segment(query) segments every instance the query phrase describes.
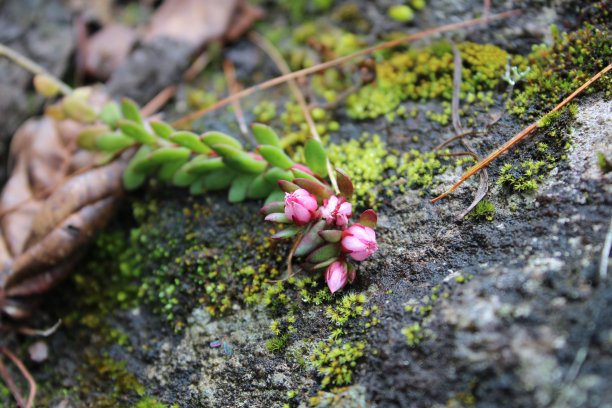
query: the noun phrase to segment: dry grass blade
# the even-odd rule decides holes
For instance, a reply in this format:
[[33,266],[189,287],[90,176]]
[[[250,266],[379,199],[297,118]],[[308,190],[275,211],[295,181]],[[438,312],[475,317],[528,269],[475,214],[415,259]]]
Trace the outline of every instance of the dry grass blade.
[[[230,60],[225,60],[223,64],[224,74],[225,74],[228,85],[229,94],[231,95],[240,92],[241,88],[237,81],[235,72],[235,68],[233,64]],[[239,100],[232,103],[241,134],[243,135],[244,139],[247,139],[249,134],[248,128],[245,120],[243,111]]]
[[[433,203],[445,197],[480,170],[484,168],[494,160],[517,143],[532,133],[537,129],[538,121],[536,121],[521,131],[497,149],[462,176],[460,180],[449,189],[431,201]],[[551,110],[547,115],[558,111],[564,107],[593,83],[609,72],[612,68],[612,64],[610,64],[592,77]]]
[[335,59],[330,61],[274,78],[249,88],[245,89],[238,93],[230,96],[210,106],[194,112],[174,121],[172,126],[179,126],[205,115],[210,112],[220,108],[226,106],[235,100],[239,100],[256,92],[276,86],[291,80],[326,70],[352,60],[356,58],[372,54],[374,52],[395,47],[429,37],[438,34],[462,29],[497,20],[500,20],[521,14],[523,10],[517,9],[489,16],[485,19],[481,18],[473,19],[429,29],[416,33],[407,35],[403,37],[367,48],[346,56]]
[[[9,350],[3,347],[0,347],[0,354],[6,355],[18,369],[29,385],[29,392],[27,401],[23,402],[23,398],[20,405],[25,408],[31,408],[33,405],[37,391],[37,387],[36,383],[34,379],[21,360]],[[2,375],[4,378],[4,371]],[[0,367],[3,369],[5,367]]]

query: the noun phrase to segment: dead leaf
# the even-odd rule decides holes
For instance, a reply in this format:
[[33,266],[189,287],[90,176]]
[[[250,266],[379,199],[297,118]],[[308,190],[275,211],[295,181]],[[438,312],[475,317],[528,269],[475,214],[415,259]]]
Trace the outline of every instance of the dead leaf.
[[85,72],[89,75],[101,80],[107,80],[115,70],[126,58],[137,40],[137,30],[118,24],[112,24],[103,28],[94,34],[86,41],[84,63]]

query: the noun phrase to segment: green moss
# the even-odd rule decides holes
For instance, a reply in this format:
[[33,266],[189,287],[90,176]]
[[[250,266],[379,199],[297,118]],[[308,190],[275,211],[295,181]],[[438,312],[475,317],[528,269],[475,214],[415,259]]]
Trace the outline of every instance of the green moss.
[[267,123],[274,119],[277,115],[276,105],[273,101],[264,100],[254,107],[253,112],[257,121],[261,123]]
[[600,169],[603,173],[607,173],[611,171],[612,169],[612,161],[607,158],[606,157],[604,153],[600,151],[601,152],[597,152],[597,162]]
[[476,220],[481,220],[492,221],[495,213],[495,208],[494,204],[487,200],[483,200],[478,203],[470,213],[469,217]]
[[414,11],[409,6],[405,5],[393,5],[388,10],[388,16],[393,20],[400,22],[406,22],[410,21],[414,19]]
[[424,336],[422,329],[419,323],[415,323],[407,328],[402,329],[402,333],[405,337],[407,343],[409,347],[415,347],[423,340]]
[[[154,398],[150,397],[145,397],[137,402],[134,407],[135,408],[169,408],[169,406],[165,404],[161,403]],[[171,408],[178,408],[178,404],[174,404]]]
[[322,388],[326,388],[330,386],[339,386],[351,384],[353,371],[356,366],[357,362],[364,354],[366,343],[362,341],[352,342],[343,342],[340,340],[330,340],[326,342],[319,342],[310,356],[310,360],[313,366],[317,368],[319,374],[323,377],[321,383]]
[[327,315],[330,319],[332,323],[338,326],[343,326],[350,320],[360,316],[364,315],[365,310],[363,306],[366,300],[365,295],[352,293],[343,296],[338,302],[337,300],[335,307],[329,306],[326,310]]

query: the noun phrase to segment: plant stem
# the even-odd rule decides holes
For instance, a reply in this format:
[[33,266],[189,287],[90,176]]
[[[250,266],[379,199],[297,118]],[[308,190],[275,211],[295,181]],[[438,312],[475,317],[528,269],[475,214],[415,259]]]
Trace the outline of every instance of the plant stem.
[[68,95],[72,92],[72,88],[51,74],[44,68],[30,59],[10,48],[0,43],[0,57],[4,57],[26,70],[34,75],[44,75],[57,85],[60,91],[64,95]]

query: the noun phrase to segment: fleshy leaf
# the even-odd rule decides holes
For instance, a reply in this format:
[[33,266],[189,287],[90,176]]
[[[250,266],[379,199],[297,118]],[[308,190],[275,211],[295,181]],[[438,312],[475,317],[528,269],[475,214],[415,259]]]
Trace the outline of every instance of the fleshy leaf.
[[315,270],[324,268],[330,265],[337,260],[338,260],[338,257],[333,257],[329,259],[320,263],[316,264],[311,267],[311,269]]
[[294,192],[300,188],[299,186],[289,181],[283,180],[279,180],[277,183],[280,188],[283,192],[290,193]]
[[214,146],[219,145],[226,145],[231,146],[237,149],[242,150],[242,145],[239,141],[232,137],[220,132],[212,131],[201,135],[201,141],[214,150]]
[[151,145],[155,145],[157,141],[156,137],[150,134],[142,125],[130,120],[123,119],[118,122],[118,126],[125,135],[132,138],[137,141],[141,143]]
[[122,177],[124,188],[129,191],[134,190],[141,186],[146,180],[146,175],[141,173],[137,173],[133,171],[133,166],[141,159],[147,156],[151,151],[151,147],[144,145],[142,145],[133,157],[126,168],[124,172]]
[[319,235],[327,242],[331,243],[335,243],[340,242],[340,241],[342,237],[342,231],[340,230],[324,230],[319,232]]
[[156,135],[163,139],[170,140],[170,138],[176,131],[168,124],[164,122],[160,121],[151,121],[149,124]]
[[341,193],[347,199],[351,197],[354,191],[354,187],[352,182],[350,178],[346,172],[339,168],[336,168],[337,183]]
[[283,213],[271,213],[265,217],[265,221],[273,222],[278,223],[287,224],[291,223],[291,219],[290,221],[287,216]]
[[62,109],[65,115],[69,118],[82,123],[91,123],[95,122],[97,118],[97,114],[82,95],[77,95],[73,94],[65,97],[62,101]]
[[316,264],[327,261],[332,258],[334,258],[340,255],[340,244],[332,244],[330,243],[319,248],[314,251],[307,257],[306,261],[312,264]]
[[371,209],[368,209],[363,212],[360,217],[358,221],[358,223],[371,228],[376,228],[377,222],[377,215],[375,211]]
[[244,201],[246,199],[248,187],[252,182],[255,177],[252,175],[247,174],[245,175],[241,175],[235,178],[232,183],[228,193],[228,200],[232,203],[236,203]]
[[121,111],[124,118],[142,125],[144,124],[138,105],[132,100],[128,98],[122,98],[120,104],[121,102]]
[[311,227],[311,228],[306,231],[302,239],[298,245],[295,251],[295,255],[300,257],[306,255],[322,244],[324,244],[324,240],[319,236],[319,232],[322,231],[326,224],[325,220],[320,220]]
[[318,140],[310,139],[305,143],[304,148],[304,153],[307,165],[314,173],[321,177],[326,177],[328,173],[327,168],[327,158],[325,150],[321,143]]
[[275,186],[266,181],[262,173],[255,178],[249,186],[247,193],[247,197],[253,199],[260,199],[268,196]]
[[223,159],[224,163],[229,167],[238,171],[252,173],[261,173],[266,169],[268,165],[265,161],[256,159],[249,154],[232,146],[228,145],[216,144],[213,148]]
[[186,131],[178,131],[171,135],[170,140],[178,145],[183,146],[198,154],[207,154],[211,152],[211,150],[208,146],[201,142],[199,137],[194,133]]
[[270,127],[266,125],[258,123],[254,123],[252,127],[253,134],[258,144],[263,145],[268,145],[275,146],[280,148],[281,147],[279,138],[276,132]]
[[273,235],[271,238],[276,240],[279,239],[283,239],[290,238],[300,233],[303,229],[303,227],[293,225]]
[[158,173],[158,177],[160,181],[171,181],[174,175],[186,162],[186,160],[176,160],[174,161],[162,164]]
[[95,140],[95,144],[98,149],[109,152],[115,152],[126,148],[134,144],[134,140],[130,138],[119,132],[115,132],[113,133],[107,133],[99,135]]
[[206,189],[204,185],[205,183],[205,178],[203,177],[199,177],[194,181],[190,184],[189,189],[191,195],[200,195],[205,193]]
[[229,187],[234,179],[238,174],[230,169],[222,169],[211,172],[204,176],[204,186],[207,190],[212,191],[216,191],[223,190]]
[[184,169],[186,165],[184,165],[176,171],[172,179],[173,184],[178,187],[184,187],[188,186],[194,182],[198,177],[198,175],[186,172]]
[[100,120],[109,126],[115,128],[118,122],[122,117],[120,109],[117,103],[113,101],[108,101],[102,108],[99,115]]
[[85,128],[81,131],[77,138],[77,145],[83,149],[92,150],[96,150],[96,140],[99,135],[110,132],[109,131],[108,127],[104,125],[96,125]]
[[327,186],[317,181],[313,181],[309,179],[301,178],[295,178],[292,182],[302,188],[306,190],[317,197],[323,200],[329,198],[334,192]]
[[268,182],[275,184],[280,180],[284,180],[291,181],[294,177],[292,172],[276,167],[272,167],[265,172],[264,176]]
[[303,178],[308,179],[312,181],[318,182],[319,181],[317,178],[310,174],[298,168],[294,167],[291,170],[296,178]]
[[155,150],[135,164],[133,170],[136,172],[147,172],[156,167],[164,163],[179,160],[184,160],[188,158],[191,153],[189,149],[182,147],[165,147]]
[[275,187],[271,193],[270,193],[266,199],[264,204],[267,205],[273,202],[283,201],[285,196],[285,192],[284,192],[277,187]]
[[226,167],[222,158],[218,157],[197,156],[191,160],[185,165],[184,170],[189,173],[196,174],[202,174],[221,169]]
[[259,211],[260,213],[264,215],[268,215],[272,213],[280,213],[284,212],[284,209],[285,205],[283,201],[275,201],[265,204]]
[[268,145],[258,146],[258,151],[265,160],[272,165],[280,168],[284,170],[290,169],[295,164],[286,154],[281,148],[274,146]]

